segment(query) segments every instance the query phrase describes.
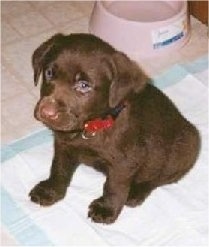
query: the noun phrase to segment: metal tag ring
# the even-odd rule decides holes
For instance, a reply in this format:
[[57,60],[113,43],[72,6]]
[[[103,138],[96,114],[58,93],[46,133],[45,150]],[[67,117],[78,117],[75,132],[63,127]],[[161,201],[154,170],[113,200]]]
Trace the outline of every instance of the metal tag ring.
[[85,131],[83,131],[82,134],[82,138],[85,139],[89,139],[93,138],[96,134],[96,132],[88,133]]

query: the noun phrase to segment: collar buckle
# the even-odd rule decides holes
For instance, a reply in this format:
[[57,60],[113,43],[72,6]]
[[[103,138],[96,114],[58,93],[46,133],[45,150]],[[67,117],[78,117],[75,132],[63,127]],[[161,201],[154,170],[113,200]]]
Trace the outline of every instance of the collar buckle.
[[96,132],[88,132],[84,129],[81,135],[83,140],[84,138],[85,140],[93,138],[96,134]]

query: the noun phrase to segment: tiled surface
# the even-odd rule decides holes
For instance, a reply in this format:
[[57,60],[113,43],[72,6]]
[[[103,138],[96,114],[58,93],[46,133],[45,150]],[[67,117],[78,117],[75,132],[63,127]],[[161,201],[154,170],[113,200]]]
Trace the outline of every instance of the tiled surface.
[[[2,66],[1,70],[2,74],[1,113],[2,130],[1,137],[2,144],[8,143],[34,131],[42,127],[33,117],[33,110],[39,94],[38,89],[33,87],[33,75],[31,65],[31,55],[36,47],[56,32],[72,33],[70,32],[88,32],[88,21],[93,5],[93,1],[55,1],[51,2],[43,1],[1,1],[2,52]],[[176,63],[181,63],[187,61],[191,61],[200,56],[206,54],[208,38],[207,27],[192,17],[192,36],[188,44],[173,56],[168,55],[157,59],[143,60],[142,65],[149,75],[154,75]],[[8,234],[4,231],[2,234],[2,245],[15,245],[14,240],[10,238]]]

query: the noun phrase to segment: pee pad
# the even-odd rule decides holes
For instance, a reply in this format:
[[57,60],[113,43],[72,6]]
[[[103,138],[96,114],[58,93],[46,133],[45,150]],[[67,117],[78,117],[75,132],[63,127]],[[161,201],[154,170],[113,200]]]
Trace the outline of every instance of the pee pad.
[[194,124],[200,132],[202,140],[201,152],[194,168],[181,180],[177,183],[161,187],[154,191],[141,206],[134,208],[129,208],[125,206],[116,223],[109,225],[97,224],[92,222],[87,216],[88,206],[93,200],[101,195],[105,177],[91,168],[82,165],[77,169],[65,198],[51,207],[40,207],[29,200],[28,194],[34,185],[48,177],[53,153],[52,133],[46,129],[39,131],[14,142],[2,148],[1,183],[1,214],[2,226],[16,241],[21,246],[51,246],[55,245],[82,246],[180,246],[190,246],[194,245],[207,246],[208,230],[208,123],[208,108],[207,59],[205,58],[196,63],[185,66],[177,65],[154,80],[155,84],[167,94],[178,107],[184,116]]

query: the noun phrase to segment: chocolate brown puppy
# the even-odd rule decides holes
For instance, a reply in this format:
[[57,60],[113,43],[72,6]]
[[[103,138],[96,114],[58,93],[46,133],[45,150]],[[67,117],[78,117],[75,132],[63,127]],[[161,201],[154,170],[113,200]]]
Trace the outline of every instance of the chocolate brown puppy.
[[106,175],[106,179],[102,196],[90,203],[88,215],[93,221],[101,223],[111,223],[116,220],[124,205],[134,207],[141,204],[154,189],[160,186],[176,182],[184,176],[193,166],[197,158],[200,145],[200,139],[197,129],[188,121],[184,118],[169,98],[153,85],[137,64],[102,40],[90,34],[73,34],[66,36],[62,34],[56,34],[37,48],[32,57],[32,63],[34,71],[34,81],[36,86],[42,73],[41,95],[34,112],[35,118],[42,122],[54,132],[54,156],[49,178],[36,185],[29,194],[32,201],[44,206],[49,206],[64,198],[74,172],[80,163],[92,166]]

